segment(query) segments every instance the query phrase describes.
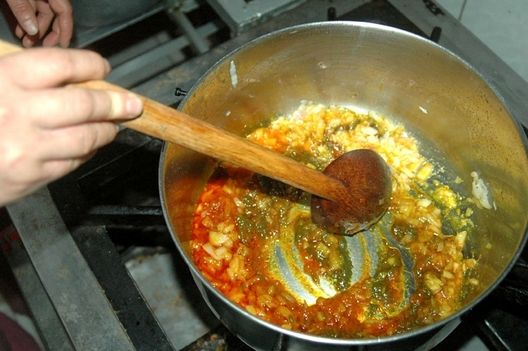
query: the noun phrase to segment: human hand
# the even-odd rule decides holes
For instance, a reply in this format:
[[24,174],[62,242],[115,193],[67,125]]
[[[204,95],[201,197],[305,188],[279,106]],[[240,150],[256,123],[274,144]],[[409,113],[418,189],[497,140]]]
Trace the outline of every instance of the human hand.
[[20,52],[0,58],[0,141],[0,207],[30,193],[73,170],[90,157],[97,149],[113,140],[118,130],[116,121],[133,118],[139,115],[142,109],[142,101],[131,93],[90,90],[74,86],[64,86],[67,84],[102,78],[110,72],[108,62],[94,52],[82,50],[51,48],[37,48]]
[[38,41],[42,40],[42,46],[54,46],[58,44],[62,47],[68,47],[72,38],[73,30],[73,22],[72,7],[69,0],[6,0],[18,23],[15,29],[15,35],[22,41],[22,45],[26,47],[34,46]]

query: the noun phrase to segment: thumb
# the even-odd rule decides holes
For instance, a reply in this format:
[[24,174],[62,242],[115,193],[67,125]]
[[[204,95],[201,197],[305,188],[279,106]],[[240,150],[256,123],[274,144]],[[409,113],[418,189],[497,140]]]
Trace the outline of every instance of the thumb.
[[38,24],[37,19],[35,15],[35,10],[29,0],[6,0],[17,21],[21,27],[27,34],[32,36],[38,34]]

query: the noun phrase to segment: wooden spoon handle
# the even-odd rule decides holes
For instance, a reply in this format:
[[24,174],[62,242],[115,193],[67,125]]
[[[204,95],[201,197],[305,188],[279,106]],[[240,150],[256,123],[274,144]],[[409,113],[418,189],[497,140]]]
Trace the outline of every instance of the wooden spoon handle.
[[[283,182],[308,192],[333,201],[339,201],[347,191],[342,182],[323,174],[289,158],[251,142],[246,139],[218,128],[207,122],[191,117],[184,113],[143,96],[138,96],[143,100],[144,106],[143,114],[136,119],[123,123],[127,127],[148,135],[165,140],[244,168]],[[125,89],[104,81],[91,81],[76,85],[87,88],[120,91],[126,91]],[[17,46],[0,41],[0,55],[22,50]]]
[[[142,114],[139,118],[123,123],[126,127],[157,138],[174,143],[209,156],[216,158],[283,182],[308,192],[330,200],[337,201],[346,190],[343,184],[339,181],[323,174],[289,158],[251,142],[244,138],[216,127],[211,124],[199,119],[191,117],[184,113],[143,96],[139,96],[144,102],[144,109]],[[110,90],[124,90],[105,81],[91,81],[81,84],[87,88]]]

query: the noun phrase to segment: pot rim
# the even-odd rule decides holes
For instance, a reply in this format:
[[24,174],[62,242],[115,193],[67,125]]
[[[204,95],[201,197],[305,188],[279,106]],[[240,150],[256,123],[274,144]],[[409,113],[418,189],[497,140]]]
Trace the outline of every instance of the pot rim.
[[[211,292],[230,307],[255,322],[276,332],[303,340],[321,344],[326,344],[346,346],[371,345],[399,341],[430,332],[460,317],[474,307],[490,294],[502,281],[511,270],[520,256],[528,240],[528,223],[524,223],[523,236],[518,248],[511,260],[497,279],[479,294],[472,302],[467,304],[451,315],[434,323],[408,331],[388,336],[373,338],[335,338],[319,336],[286,329],[256,317],[227,298],[210,283],[197,268],[194,263],[181,246],[173,229],[168,213],[167,202],[165,196],[164,166],[169,143],[164,143],[160,156],[158,183],[163,214],[171,235],[176,247],[194,276]],[[472,73],[479,77],[501,102],[502,106],[515,124],[521,137],[526,152],[528,153],[528,139],[523,131],[520,123],[513,115],[498,90],[469,63],[451,51],[430,40],[410,32],[393,27],[369,22],[351,21],[330,21],[328,22],[311,22],[287,27],[265,34],[254,39],[229,52],[221,58],[198,79],[180,103],[178,109],[184,107],[188,100],[205,79],[222,64],[229,60],[238,53],[280,35],[317,28],[340,27],[346,26],[366,30],[374,29],[412,38],[423,42],[435,49],[440,51],[458,61]]]

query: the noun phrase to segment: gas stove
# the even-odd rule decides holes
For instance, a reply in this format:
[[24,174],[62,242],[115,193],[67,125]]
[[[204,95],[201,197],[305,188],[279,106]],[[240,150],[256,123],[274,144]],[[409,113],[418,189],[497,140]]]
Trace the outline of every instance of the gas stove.
[[[164,221],[159,199],[157,173],[162,142],[129,130],[122,130],[113,144],[106,147],[80,169],[8,208],[14,226],[9,234],[0,238],[2,249],[32,313],[44,344],[51,350],[250,350],[247,346],[222,326],[203,301],[185,264],[175,249]],[[77,45],[97,50],[108,57],[114,68],[109,80],[163,103],[175,107],[200,76],[228,52],[259,36],[287,26],[317,21],[338,20],[368,21],[397,27],[433,40],[468,61],[502,96],[512,113],[524,127],[528,127],[528,104],[522,94],[528,90],[528,84],[455,19],[431,0],[416,1],[394,0],[364,1],[345,0],[267,1],[251,0],[227,2],[218,0],[205,3],[197,1],[175,1],[170,8],[162,6],[126,24],[79,33]],[[439,344],[435,346],[436,350],[481,350],[485,349],[522,350],[528,343],[528,335],[516,331],[527,330],[526,305],[528,267],[523,256],[502,285],[476,307],[455,323],[456,329]],[[169,35],[159,28],[174,28]],[[276,350],[287,350],[285,346],[278,345]]]

